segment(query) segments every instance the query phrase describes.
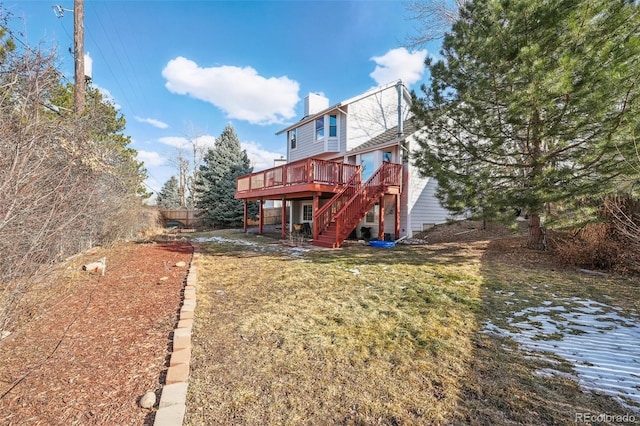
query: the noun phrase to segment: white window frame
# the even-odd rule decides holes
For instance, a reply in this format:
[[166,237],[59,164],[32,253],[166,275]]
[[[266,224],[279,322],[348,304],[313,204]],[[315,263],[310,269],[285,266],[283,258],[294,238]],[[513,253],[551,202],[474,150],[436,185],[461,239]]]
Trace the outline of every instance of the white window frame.
[[[325,116],[321,116],[323,117],[319,117],[314,120],[314,131],[315,139],[317,142],[324,141],[326,137],[326,129]],[[321,120],[322,122],[322,127],[318,129],[318,124]],[[322,132],[322,136],[317,135],[320,129]]]
[[[367,213],[364,220],[366,224],[376,224],[378,223],[379,213],[379,205],[377,202]],[[370,220],[369,219],[369,215],[372,214],[374,219]]]
[[[329,124],[328,129],[329,127],[329,131],[327,137],[330,139],[337,139],[339,136],[339,115],[337,114],[329,114],[327,120]],[[331,136],[331,117],[335,117],[336,121],[335,126],[335,136]]]
[[[301,204],[300,220],[301,224],[306,222],[308,223],[312,222],[313,218],[313,204],[310,202],[306,202]],[[310,211],[311,216],[310,219],[305,219],[305,208],[308,207]]]
[[293,151],[297,149],[297,128],[293,129],[288,132],[289,148],[292,152]]

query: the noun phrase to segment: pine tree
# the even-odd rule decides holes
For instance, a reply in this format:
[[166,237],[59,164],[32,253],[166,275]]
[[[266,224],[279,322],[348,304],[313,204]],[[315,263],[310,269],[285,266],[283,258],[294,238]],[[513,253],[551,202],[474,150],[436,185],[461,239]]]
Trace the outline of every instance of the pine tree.
[[469,211],[486,217],[507,218],[516,208],[528,211],[530,223],[529,247],[543,248],[545,244],[541,220],[550,204],[567,206],[611,192],[633,177],[633,172],[622,159],[633,148],[632,135],[637,122],[640,69],[640,17],[637,4],[633,1],[605,0],[532,2],[528,0],[478,0],[467,4],[444,41],[441,60],[425,62],[431,74],[431,85],[422,87],[424,98],[415,97],[414,112],[423,130],[418,142],[420,148],[415,154],[415,163],[425,175],[436,177],[440,187],[438,195],[445,206],[457,212]]
[[175,176],[171,176],[171,177],[163,186],[157,196],[156,202],[159,207],[166,209],[177,209],[180,207],[179,184],[177,179]]
[[[217,227],[232,227],[241,225],[244,215],[244,209],[243,202],[234,198],[236,186],[236,178],[252,172],[252,168],[245,150],[241,148],[240,142],[232,126],[227,125],[216,142],[213,148],[209,149],[204,158],[204,163],[200,168],[200,179],[198,186],[202,190],[197,206],[204,210],[202,218],[205,225]],[[250,204],[250,217],[256,217],[257,208],[254,202]]]

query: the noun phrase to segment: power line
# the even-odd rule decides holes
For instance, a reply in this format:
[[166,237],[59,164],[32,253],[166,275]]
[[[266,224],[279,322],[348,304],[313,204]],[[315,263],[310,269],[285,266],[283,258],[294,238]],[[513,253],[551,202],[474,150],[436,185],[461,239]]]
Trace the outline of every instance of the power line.
[[[127,63],[135,81],[136,85],[132,85],[130,81],[129,82],[131,87],[140,90],[141,98],[145,105],[151,105],[146,98],[145,93],[141,88],[142,86],[139,79],[139,73],[135,72],[135,70],[129,54],[128,53],[129,49],[125,49],[125,44],[122,39],[119,31],[114,31],[122,48],[118,51],[123,53]],[[111,22],[111,26],[115,28],[115,21],[111,13],[111,8],[107,8],[107,14]],[[126,21],[128,16],[125,12],[123,16]],[[134,42],[138,39],[134,37],[132,41]],[[130,41],[127,45],[128,46],[132,45]],[[126,25],[130,27],[132,25]],[[128,79],[128,73],[127,76]]]
[[[112,37],[110,37],[105,27],[101,17],[102,13],[96,9],[95,5],[93,3],[91,7],[92,7],[95,13],[95,17],[115,57],[122,71],[122,74],[127,83],[131,93],[139,97],[140,97],[134,86],[129,78],[129,74],[125,68],[118,52],[124,52],[125,56],[127,56],[124,44],[120,40],[120,49],[117,49],[112,42]],[[98,48],[98,50],[101,55],[124,97],[131,110],[135,113],[133,106],[127,94],[120,84],[120,79],[117,78],[111,67],[98,43],[94,39],[94,42]],[[117,35],[118,35],[118,31],[112,31]],[[109,16],[108,8],[106,15]],[[112,25],[114,29],[116,25]]]

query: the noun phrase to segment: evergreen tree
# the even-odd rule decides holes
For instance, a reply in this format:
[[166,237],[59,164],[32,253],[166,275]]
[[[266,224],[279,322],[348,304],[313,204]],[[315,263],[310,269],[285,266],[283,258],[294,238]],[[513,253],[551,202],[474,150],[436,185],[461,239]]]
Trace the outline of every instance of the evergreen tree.
[[[207,212],[215,226],[224,228],[237,227],[243,225],[244,211],[243,201],[234,198],[236,187],[236,178],[252,172],[248,160],[242,164],[234,164],[221,178],[218,185],[211,188],[210,195],[217,200],[216,204]],[[255,217],[257,211],[255,203],[250,203],[250,216]]]
[[633,172],[622,158],[633,148],[632,137],[637,121],[640,68],[640,17],[637,3],[629,0],[556,0],[545,2],[522,0],[478,0],[467,4],[461,11],[460,18],[445,37],[440,61],[427,60],[426,64],[431,74],[431,84],[422,88],[425,97],[415,99],[413,110],[423,130],[418,142],[420,148],[415,154],[415,163],[425,175],[437,177],[440,187],[438,195],[445,206],[457,212],[469,211],[486,216],[513,217],[514,208],[523,208],[530,216],[530,247],[543,248],[545,244],[541,218],[550,204],[565,206],[610,192],[632,177]]
[[171,177],[163,186],[157,196],[156,204],[160,207],[166,209],[177,209],[180,207],[179,184],[177,179],[175,176],[171,176]]
[[[197,207],[204,210],[202,218],[205,225],[219,227],[241,226],[244,214],[243,202],[234,198],[236,186],[236,178],[252,172],[252,168],[245,150],[241,148],[240,142],[232,126],[227,125],[215,143],[214,147],[209,149],[204,158],[204,163],[200,168],[200,179],[198,186],[201,192]],[[256,217],[257,208],[254,202],[250,204],[250,217]]]

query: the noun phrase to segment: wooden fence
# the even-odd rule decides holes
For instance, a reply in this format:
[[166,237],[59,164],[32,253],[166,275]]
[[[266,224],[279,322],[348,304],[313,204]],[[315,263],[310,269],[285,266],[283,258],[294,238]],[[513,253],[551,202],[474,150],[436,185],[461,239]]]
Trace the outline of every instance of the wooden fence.
[[173,210],[159,209],[164,221],[165,226],[172,222],[179,222],[182,226],[190,228],[202,226],[202,220],[196,216],[202,211],[198,209],[177,209]]
[[[263,225],[276,225],[281,224],[281,220],[282,208],[280,207],[274,207],[270,208],[263,208],[263,220],[264,218]],[[259,224],[259,220],[254,220],[248,219],[248,226],[255,226]]]

